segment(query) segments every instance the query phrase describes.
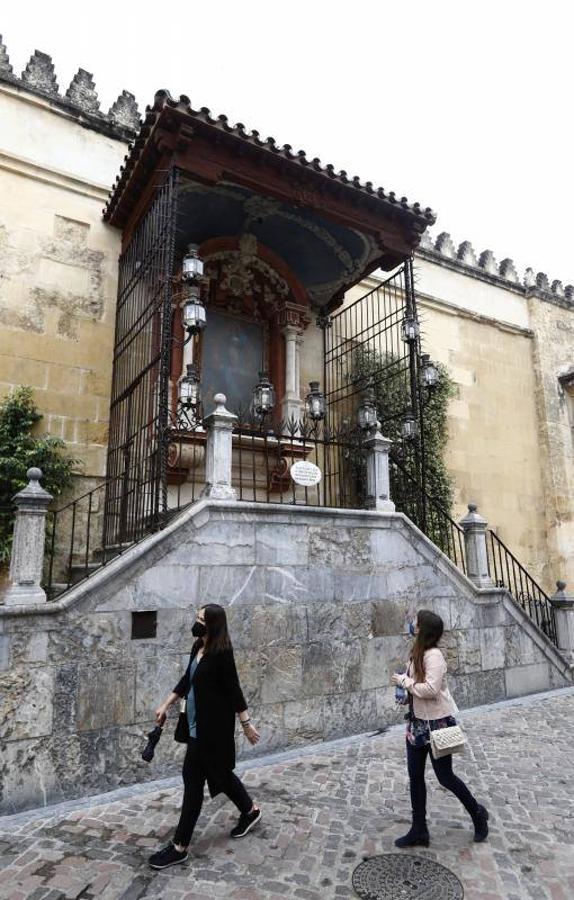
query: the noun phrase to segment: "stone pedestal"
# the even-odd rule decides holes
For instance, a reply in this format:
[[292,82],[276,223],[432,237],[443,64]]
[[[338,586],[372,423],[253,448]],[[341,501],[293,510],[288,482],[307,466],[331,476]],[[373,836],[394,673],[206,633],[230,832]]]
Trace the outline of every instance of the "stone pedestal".
[[574,663],[574,596],[566,593],[566,583],[562,581],[556,581],[557,592],[550,599],[553,608],[558,648]]
[[364,442],[367,453],[367,495],[365,503],[366,508],[389,512],[395,511],[395,506],[390,497],[389,464],[389,453],[392,441],[384,437],[377,427]]
[[45,524],[47,508],[52,499],[51,495],[41,487],[39,482],[43,472],[38,468],[30,468],[27,473],[29,484],[13,498],[17,509],[14,530],[10,569],[10,586],[4,600],[5,605],[29,605],[47,601],[46,594],[41,585],[43,567],[45,536]]
[[226,395],[217,393],[214,398],[216,409],[203,422],[207,430],[206,459],[206,485],[202,495],[215,499],[237,499],[236,491],[232,486],[232,432],[238,417],[226,409]]
[[483,517],[479,515],[475,504],[468,504],[468,513],[459,523],[464,531],[466,563],[466,573],[470,580],[479,588],[490,588],[495,585],[489,573],[486,539],[486,530],[488,523]]

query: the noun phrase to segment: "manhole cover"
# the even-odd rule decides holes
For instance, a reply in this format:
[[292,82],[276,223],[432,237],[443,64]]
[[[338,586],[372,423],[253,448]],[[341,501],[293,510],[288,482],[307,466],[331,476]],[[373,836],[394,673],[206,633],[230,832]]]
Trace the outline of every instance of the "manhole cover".
[[414,900],[418,898],[426,900],[464,900],[464,889],[457,877],[448,869],[432,860],[419,856],[400,854],[387,854],[367,859],[354,870],[352,880],[354,890],[362,900]]

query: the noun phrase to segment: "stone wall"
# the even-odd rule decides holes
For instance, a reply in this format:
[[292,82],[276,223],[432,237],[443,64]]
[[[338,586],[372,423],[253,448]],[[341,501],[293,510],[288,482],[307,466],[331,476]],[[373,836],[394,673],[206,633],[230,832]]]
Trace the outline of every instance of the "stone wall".
[[[446,621],[444,642],[453,693],[462,707],[564,685],[570,673],[566,663],[503,590],[479,591],[402,515],[227,502],[201,501],[156,535],[145,540],[56,603],[23,609],[0,607],[0,812],[6,813],[177,772],[182,752],[166,732],[151,766],[139,759],[155,709],[186,667],[194,608],[211,600],[227,607],[241,681],[262,739],[256,751],[241,745],[242,754],[268,751],[374,729],[398,720],[389,683],[391,673],[405,662],[408,649],[406,623],[419,607],[435,609]],[[133,613],[155,610],[158,630],[155,638],[131,639]]]
[[535,336],[533,358],[536,377],[537,435],[541,453],[544,496],[543,518],[548,545],[544,580],[550,580],[556,571],[566,581],[574,579],[574,423],[573,412],[574,318],[570,308],[556,304],[540,304],[534,296],[529,301],[531,320]]
[[90,113],[78,98],[78,90],[86,83],[85,73],[64,98],[58,94],[51,63],[41,54],[33,59],[28,80],[16,79],[3,61],[0,42],[0,113],[3,125],[0,141],[0,190],[3,200],[0,212],[0,396],[16,385],[27,384],[34,389],[35,400],[44,418],[38,427],[68,441],[71,454],[82,459],[86,476],[102,476],[105,471],[120,234],[102,222],[102,210],[111,183],[121,163],[133,128],[116,124],[92,105]]
[[546,500],[543,479],[544,466],[538,431],[537,378],[533,363],[533,337],[531,331],[514,324],[505,324],[465,311],[455,311],[422,295],[420,304],[424,325],[426,346],[432,357],[446,365],[455,385],[455,395],[449,404],[447,421],[449,434],[446,459],[448,468],[455,481],[455,519],[463,514],[469,499],[476,503],[486,516],[490,526],[534,577],[543,583],[549,592],[563,570],[551,564],[544,521]]
[[497,261],[490,249],[477,254],[468,240],[456,245],[445,231],[433,239],[425,232],[415,260],[419,301],[425,335],[425,349],[448,366],[457,388],[457,398],[450,404],[448,462],[456,481],[456,514],[463,511],[467,499],[476,500],[489,517],[489,523],[549,593],[556,578],[571,579],[574,575],[574,478],[573,473],[572,404],[559,379],[573,370],[572,337],[574,330],[574,286],[528,268],[520,278],[511,259]]

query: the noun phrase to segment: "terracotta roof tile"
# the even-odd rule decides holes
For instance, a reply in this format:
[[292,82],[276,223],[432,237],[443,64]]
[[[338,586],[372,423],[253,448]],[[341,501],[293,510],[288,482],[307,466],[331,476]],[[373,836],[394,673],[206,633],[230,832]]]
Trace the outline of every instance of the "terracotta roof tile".
[[397,198],[394,191],[387,192],[381,187],[375,188],[370,180],[363,183],[357,175],[350,177],[344,169],[337,173],[332,164],[322,164],[318,158],[309,159],[304,150],[293,151],[292,145],[286,144],[280,147],[272,136],[262,140],[257,130],[248,131],[242,123],[231,125],[226,115],[214,116],[207,107],[202,107],[198,110],[193,109],[190,99],[184,94],[175,100],[166,90],[160,90],[155,95],[153,106],[146,107],[146,115],[139,134],[131,148],[114,186],[104,213],[106,220],[111,217],[127,184],[152,130],[164,108],[174,109],[185,114],[195,121],[202,122],[221,131],[302,167],[309,167],[318,173],[332,180],[371,197],[376,198],[395,208],[400,208],[419,221],[420,231],[436,222],[436,215],[430,207],[423,208],[419,202],[410,203],[406,197]]

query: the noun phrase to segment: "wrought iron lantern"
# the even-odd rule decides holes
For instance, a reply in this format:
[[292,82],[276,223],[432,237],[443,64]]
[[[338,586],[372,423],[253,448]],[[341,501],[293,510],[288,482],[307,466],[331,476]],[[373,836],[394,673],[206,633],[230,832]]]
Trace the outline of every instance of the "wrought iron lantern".
[[186,374],[180,378],[178,395],[181,406],[187,410],[198,410],[201,400],[201,394],[200,379],[197,367],[192,364],[188,364],[186,368]]
[[357,423],[360,429],[364,431],[369,431],[376,428],[378,421],[377,410],[375,400],[375,393],[371,384],[364,390],[362,401],[357,411]]
[[188,249],[182,261],[182,277],[185,282],[197,282],[203,276],[204,268],[203,261],[198,253],[196,244],[192,243],[188,245]]
[[401,431],[402,438],[407,441],[414,441],[418,436],[418,424],[412,411],[410,409],[405,416],[402,424]]
[[420,324],[415,314],[409,313],[404,318],[401,325],[401,336],[403,341],[407,343],[413,343],[419,338],[420,332]]
[[264,418],[272,411],[275,405],[275,390],[273,385],[270,381],[267,372],[261,371],[259,374],[259,381],[253,390],[253,410],[257,416]]
[[186,288],[184,294],[182,303],[183,307],[183,311],[182,318],[184,326],[190,335],[197,334],[204,330],[206,323],[206,309],[201,299],[199,287],[194,285]]
[[305,410],[308,417],[312,420],[317,422],[323,419],[326,413],[326,403],[324,394],[319,390],[319,382],[313,380],[310,384],[310,390],[305,399]]
[[438,384],[440,377],[438,369],[431,360],[429,354],[424,354],[421,356],[420,371],[421,386],[431,390],[435,388]]

